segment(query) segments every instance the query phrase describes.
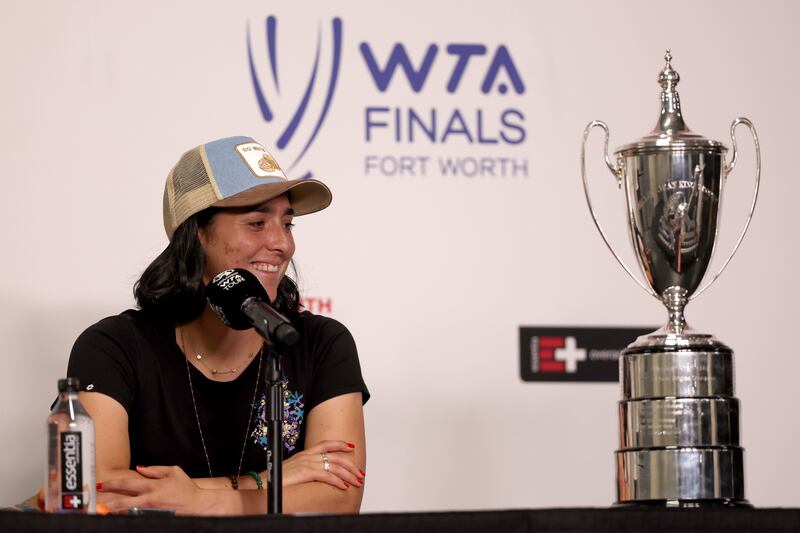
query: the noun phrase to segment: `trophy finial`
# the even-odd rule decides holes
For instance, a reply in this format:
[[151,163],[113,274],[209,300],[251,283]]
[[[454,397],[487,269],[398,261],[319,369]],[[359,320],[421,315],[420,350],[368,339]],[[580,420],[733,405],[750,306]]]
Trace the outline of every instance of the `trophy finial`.
[[680,105],[679,95],[676,88],[680,80],[678,72],[673,69],[671,63],[672,56],[670,49],[667,49],[664,57],[666,63],[658,78],[659,83],[662,89],[661,97],[662,103],[659,121],[652,133],[660,135],[672,136],[676,132],[688,132],[689,130],[683,120]]
[[678,83],[679,83],[680,79],[678,72],[673,69],[671,65],[672,56],[669,48],[667,49],[664,58],[666,63],[664,68],[661,72],[658,79],[663,91],[668,92],[674,92]]

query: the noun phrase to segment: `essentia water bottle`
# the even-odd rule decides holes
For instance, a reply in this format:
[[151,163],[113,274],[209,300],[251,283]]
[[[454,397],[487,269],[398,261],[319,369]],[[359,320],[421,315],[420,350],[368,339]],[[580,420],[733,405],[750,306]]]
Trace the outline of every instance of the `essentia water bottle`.
[[78,399],[79,383],[78,378],[68,378],[58,380],[59,397],[46,423],[47,433],[47,467],[45,485],[45,508],[46,512],[65,513],[94,513],[96,497],[95,472],[95,437],[93,421]]

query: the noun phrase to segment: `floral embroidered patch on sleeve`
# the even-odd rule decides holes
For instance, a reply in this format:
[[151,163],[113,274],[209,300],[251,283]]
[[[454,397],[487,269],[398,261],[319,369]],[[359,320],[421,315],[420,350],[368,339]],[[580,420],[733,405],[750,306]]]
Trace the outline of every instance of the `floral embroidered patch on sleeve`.
[[[283,417],[282,438],[285,451],[293,451],[299,438],[301,428],[304,418],[304,408],[303,395],[296,391],[289,390],[287,377],[282,379]],[[255,414],[254,428],[251,434],[255,443],[259,445],[264,449],[268,449],[269,435],[266,414],[267,397],[266,392],[261,395]]]

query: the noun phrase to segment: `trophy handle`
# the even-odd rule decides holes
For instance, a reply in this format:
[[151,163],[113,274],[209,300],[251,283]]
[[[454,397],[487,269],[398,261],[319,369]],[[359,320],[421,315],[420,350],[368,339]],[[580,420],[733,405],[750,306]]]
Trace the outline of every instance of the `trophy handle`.
[[750,130],[754,141],[756,156],[756,175],[755,188],[750,211],[744,226],[732,252],[730,254],[714,277],[706,284],[689,297],[690,301],[698,296],[714,283],[726,267],[738,249],[749,227],[757,201],[760,186],[761,170],[761,164],[760,147],[756,131],[751,121],[744,117],[738,117],[731,124],[730,131],[732,142],[733,154],[729,165],[726,166],[724,170],[726,181],[728,176],[734,169],[738,153],[735,135],[735,128],[740,124],[745,124]]
[[581,153],[581,170],[583,186],[588,207],[593,221],[603,240],[610,251],[617,261],[633,280],[643,289],[654,297],[659,298],[658,294],[650,287],[642,282],[633,274],[631,270],[619,256],[611,245],[595,214],[590,197],[587,180],[585,160],[585,148],[587,139],[590,132],[594,127],[599,127],[603,129],[605,133],[604,148],[605,161],[607,166],[616,179],[618,188],[622,188],[622,170],[621,166],[612,164],[608,156],[609,131],[608,126],[602,121],[596,120],[589,123],[584,131]]

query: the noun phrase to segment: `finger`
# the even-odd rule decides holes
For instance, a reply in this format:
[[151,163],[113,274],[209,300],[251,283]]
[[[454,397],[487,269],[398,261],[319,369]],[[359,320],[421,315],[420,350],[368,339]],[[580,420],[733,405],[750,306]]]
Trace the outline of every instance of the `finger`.
[[38,492],[36,498],[37,507],[42,511],[46,510],[45,509],[45,494],[44,487],[41,487]]
[[151,485],[152,481],[148,480],[144,478],[140,479],[124,478],[117,478],[97,483],[97,490],[106,493],[116,493],[128,495],[137,495],[142,493],[148,491]]
[[[327,459],[329,466],[329,471],[333,470],[334,474],[350,484],[355,485],[362,486],[365,474],[360,470],[350,456],[339,452],[323,452],[323,453],[298,454],[289,460],[296,464],[301,464],[303,469],[307,470],[310,474],[312,479],[316,479],[320,470],[325,472],[325,463]],[[321,458],[324,453],[326,459]]]
[[329,471],[325,471],[324,466],[317,455],[315,459],[311,456],[307,456],[303,458],[298,457],[299,453],[292,458],[291,468],[284,467],[283,485],[284,487],[292,486],[297,484],[317,481],[326,483],[340,489],[346,489],[347,485],[345,481]]
[[104,504],[110,513],[118,514],[127,512],[131,507],[149,507],[144,497],[140,496],[134,497],[122,497],[109,501]]
[[325,452],[344,452],[349,453],[353,452],[355,445],[352,444],[345,441],[337,440],[326,440],[318,443],[311,447],[304,450],[309,453],[313,453],[317,454]]
[[[356,479],[362,484],[365,477],[365,472],[359,468],[350,455],[344,455],[334,452],[327,454],[328,460],[332,467],[336,465],[347,471],[349,475]],[[343,476],[339,476],[344,478],[350,480]]]
[[310,465],[306,465],[314,470],[315,475],[319,475],[320,468],[325,473],[322,479],[326,482],[331,481],[330,474],[339,479],[333,480],[336,487],[347,489],[350,485],[363,486],[363,481],[357,474],[359,471],[353,462],[348,456],[335,452],[326,453],[318,460],[315,458]]
[[330,462],[329,473],[334,475],[344,482],[350,485],[358,486],[359,487],[363,486],[363,480],[349,470],[337,464]]
[[172,472],[172,467],[160,466],[143,466],[139,465],[141,466],[136,466],[136,472],[148,478],[153,479],[161,479],[169,476]]
[[327,472],[323,470],[316,470],[311,474],[311,478],[315,481],[322,482],[342,490],[345,490],[349,488],[350,484],[332,472],[330,471]]

